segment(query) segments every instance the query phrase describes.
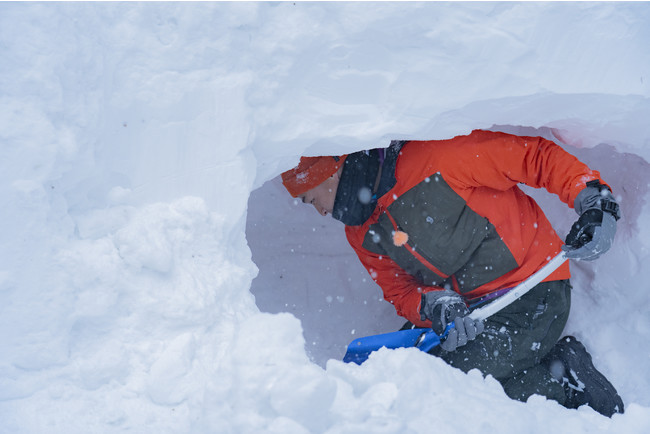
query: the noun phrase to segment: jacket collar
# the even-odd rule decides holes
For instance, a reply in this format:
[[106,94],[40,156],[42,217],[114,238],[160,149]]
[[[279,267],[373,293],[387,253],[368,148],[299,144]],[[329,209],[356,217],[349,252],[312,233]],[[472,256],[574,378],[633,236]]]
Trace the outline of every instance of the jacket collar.
[[382,196],[396,184],[395,169],[401,147],[407,142],[394,140],[388,148],[378,148],[349,154],[344,164],[335,199],[333,217],[349,226],[355,226],[362,225],[372,214],[376,207],[378,198]]

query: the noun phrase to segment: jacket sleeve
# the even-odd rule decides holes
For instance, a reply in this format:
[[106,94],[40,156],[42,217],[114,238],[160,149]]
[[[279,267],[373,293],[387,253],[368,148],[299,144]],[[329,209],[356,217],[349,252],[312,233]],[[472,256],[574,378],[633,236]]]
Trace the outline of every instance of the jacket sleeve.
[[442,290],[442,288],[422,285],[416,279],[401,268],[389,257],[376,254],[365,249],[361,246],[362,240],[357,240],[355,232],[346,226],[346,233],[348,240],[371,277],[381,288],[385,299],[395,307],[397,313],[419,327],[431,327],[431,321],[420,321],[420,310],[421,294],[434,290]]
[[528,137],[478,130],[467,136],[459,138],[459,142],[447,148],[446,153],[450,154],[448,161],[452,162],[445,171],[447,177],[452,177],[459,183],[468,187],[488,187],[500,190],[507,190],[520,182],[536,188],[544,188],[551,193],[557,194],[562,201],[573,207],[575,198],[579,192],[585,188],[587,182],[600,179],[600,173],[591,169],[553,142],[540,137]]

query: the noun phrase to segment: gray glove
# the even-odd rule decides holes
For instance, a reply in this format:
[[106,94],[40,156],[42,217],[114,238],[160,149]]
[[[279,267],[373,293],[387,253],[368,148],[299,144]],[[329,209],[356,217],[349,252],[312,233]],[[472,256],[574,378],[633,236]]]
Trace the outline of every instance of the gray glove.
[[484,323],[480,320],[474,320],[468,316],[463,317],[456,317],[454,320],[454,328],[450,329],[447,338],[440,344],[443,349],[449,352],[456,350],[456,348],[462,346],[475,339],[477,335],[484,331]]
[[565,245],[561,247],[566,253],[567,258],[572,259],[592,261],[596,259],[610,248],[613,242],[616,231],[617,220],[620,219],[620,208],[609,189],[597,181],[591,181],[577,196],[575,202],[575,210],[581,216],[573,225],[565,241]]
[[439,336],[443,333],[448,323],[455,321],[455,327],[451,329],[445,341],[441,343],[441,347],[447,351],[453,351],[458,347],[464,345],[469,341],[474,340],[484,329],[484,323],[480,320],[474,320],[468,317],[469,310],[463,300],[456,292],[449,290],[433,291],[422,294],[420,312],[422,321],[429,319],[432,323],[432,328]]

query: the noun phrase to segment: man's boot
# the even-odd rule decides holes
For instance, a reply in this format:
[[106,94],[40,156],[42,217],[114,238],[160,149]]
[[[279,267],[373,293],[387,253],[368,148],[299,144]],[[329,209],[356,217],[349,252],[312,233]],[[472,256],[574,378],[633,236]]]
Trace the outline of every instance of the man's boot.
[[551,350],[545,359],[551,373],[556,380],[563,384],[566,393],[567,399],[564,405],[568,408],[577,408],[586,404],[605,416],[610,417],[615,413],[624,413],[624,404],[613,385],[594,367],[591,356],[580,342],[574,336],[568,336],[561,339]]

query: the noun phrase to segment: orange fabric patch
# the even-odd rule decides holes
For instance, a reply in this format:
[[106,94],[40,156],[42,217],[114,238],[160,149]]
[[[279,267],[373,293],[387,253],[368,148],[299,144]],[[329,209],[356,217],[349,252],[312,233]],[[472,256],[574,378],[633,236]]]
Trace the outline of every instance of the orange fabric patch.
[[402,246],[408,242],[408,234],[402,231],[394,231],[392,235],[393,239],[393,242],[395,246]]

